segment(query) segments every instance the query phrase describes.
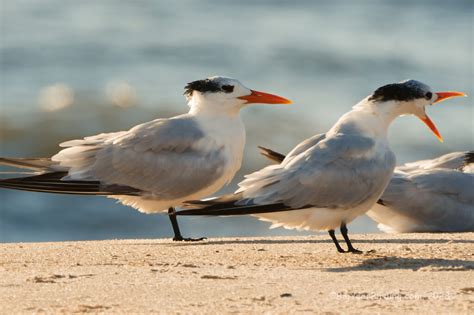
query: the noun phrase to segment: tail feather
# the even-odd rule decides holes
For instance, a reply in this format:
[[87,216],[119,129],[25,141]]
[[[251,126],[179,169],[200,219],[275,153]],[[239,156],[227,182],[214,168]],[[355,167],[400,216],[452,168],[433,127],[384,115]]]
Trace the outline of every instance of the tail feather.
[[279,164],[280,163],[285,159],[285,155],[267,148],[260,146],[257,147],[260,149],[260,154],[261,154],[271,160]]
[[68,174],[65,172],[53,172],[40,175],[27,177],[13,178],[0,180],[0,188],[5,188],[19,190],[39,192],[63,194],[88,195],[140,195],[141,191],[131,187],[120,185],[107,185],[103,184],[99,181],[80,181],[76,180],[66,181],[61,179]]
[[236,206],[237,202],[243,198],[242,192],[237,194],[232,194],[224,195],[219,197],[200,200],[193,200],[184,202],[183,207],[189,209],[205,209],[203,208],[210,209],[214,210],[223,209]]
[[464,162],[465,166],[467,166],[471,164],[474,164],[474,151],[470,151],[465,154]]
[[58,163],[53,161],[49,158],[10,158],[0,157],[0,165],[3,165],[13,167],[38,171],[44,171],[51,170],[53,166],[57,165]]
[[224,207],[221,205],[215,205],[203,208],[183,210],[176,212],[176,215],[193,216],[221,216],[242,215],[257,214],[277,212],[286,211],[298,210],[299,209],[294,209],[281,203],[276,204],[258,205],[253,204],[249,205],[235,205],[232,207]]

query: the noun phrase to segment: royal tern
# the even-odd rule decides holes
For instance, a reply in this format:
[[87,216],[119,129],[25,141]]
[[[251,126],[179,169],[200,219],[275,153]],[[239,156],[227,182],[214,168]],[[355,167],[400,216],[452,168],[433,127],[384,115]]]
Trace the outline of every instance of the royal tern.
[[174,240],[193,240],[181,236],[174,209],[186,200],[203,198],[215,192],[231,181],[241,165],[245,141],[245,129],[239,113],[240,109],[252,103],[279,104],[291,104],[290,100],[274,95],[249,89],[237,80],[224,77],[216,76],[192,82],[186,85],[184,94],[187,98],[190,109],[188,113],[167,119],[157,119],[134,127],[127,131],[100,134],[82,139],[64,142],[59,145],[65,148],[52,157],[44,159],[1,158],[0,163],[21,168],[34,169],[42,174],[35,176],[0,180],[0,187],[21,190],[56,193],[88,195],[101,195],[120,200],[124,204],[135,208],[142,212],[149,213],[168,211],[174,231]]
[[396,168],[394,175],[380,199],[367,214],[378,223],[379,229],[385,232],[474,232],[474,151],[469,152],[456,152],[444,155],[436,159],[420,161],[406,164]]
[[249,175],[239,184],[239,188],[234,195],[203,201],[189,201],[188,206],[194,209],[179,211],[177,215],[223,215],[256,214],[260,219],[272,222],[274,227],[281,227],[309,230],[327,230],[340,253],[344,251],[335,237],[335,228],[339,227],[348,247],[348,252],[360,252],[353,247],[347,234],[347,224],[370,209],[380,197],[392,176],[395,166],[395,156],[389,147],[387,136],[388,127],[394,119],[401,115],[411,114],[417,116],[427,125],[441,142],[442,139],[434,124],[425,113],[425,107],[449,98],[465,94],[458,92],[432,92],[428,86],[415,80],[409,80],[383,86],[354,106],[352,110],[341,117],[327,133],[314,136],[297,145],[278,165],[271,165]]
[[[383,194],[367,215],[377,222],[380,230],[390,233],[396,232],[400,233],[415,232],[474,232],[474,151],[468,152],[455,152],[430,160],[423,160],[404,164],[396,168],[393,176]],[[264,147],[259,147],[262,155],[277,163],[281,163],[285,157],[283,154]]]

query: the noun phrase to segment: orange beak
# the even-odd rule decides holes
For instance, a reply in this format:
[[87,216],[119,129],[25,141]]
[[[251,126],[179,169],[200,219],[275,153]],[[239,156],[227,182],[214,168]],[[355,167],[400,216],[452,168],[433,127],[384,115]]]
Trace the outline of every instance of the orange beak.
[[[463,96],[467,96],[465,93],[453,91],[450,91],[446,92],[436,92],[437,98],[433,103],[438,103],[450,98]],[[428,126],[429,130],[430,129],[440,142],[443,142],[443,139],[433,121],[425,114],[425,116],[423,117],[418,116],[419,119]]]
[[252,90],[251,89],[251,94],[249,95],[238,97],[239,99],[246,100],[248,105],[249,104],[253,103],[272,104],[292,104],[292,101],[282,97],[275,95],[258,91]]
[[430,118],[425,114],[425,116],[423,117],[418,116],[419,119],[428,126],[429,130],[430,129],[440,142],[443,142],[443,139],[438,130],[436,126]]
[[435,93],[438,97],[434,103],[438,103],[450,98],[456,97],[467,96],[465,93],[461,92],[451,91],[447,91],[449,92],[437,92]]

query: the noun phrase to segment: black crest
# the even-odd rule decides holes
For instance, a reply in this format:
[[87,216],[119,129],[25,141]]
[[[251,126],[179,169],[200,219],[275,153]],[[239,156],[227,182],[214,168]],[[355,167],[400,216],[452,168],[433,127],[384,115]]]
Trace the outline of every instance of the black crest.
[[410,101],[419,98],[425,97],[425,92],[421,87],[416,84],[412,83],[414,81],[408,81],[406,82],[390,84],[383,86],[377,89],[369,98],[369,100],[380,101],[392,101],[390,100],[399,101]]
[[220,87],[219,83],[214,80],[208,79],[202,79],[204,80],[199,80],[188,83],[185,87],[184,95],[187,97],[191,97],[193,92],[194,91],[198,91],[203,93],[206,92],[217,92],[222,91],[221,87]]

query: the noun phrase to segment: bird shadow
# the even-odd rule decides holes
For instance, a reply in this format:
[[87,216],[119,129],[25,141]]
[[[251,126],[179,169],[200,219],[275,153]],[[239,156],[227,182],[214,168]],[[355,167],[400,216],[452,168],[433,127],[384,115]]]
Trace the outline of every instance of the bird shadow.
[[[173,245],[188,246],[218,245],[241,244],[257,244],[261,245],[268,244],[318,244],[333,243],[331,239],[323,240],[325,239],[313,239],[310,238],[306,239],[298,239],[296,240],[280,239],[217,239],[219,240],[208,239],[204,241],[194,242],[181,242],[173,243]],[[354,244],[360,243],[379,244],[435,244],[462,243],[473,244],[474,240],[468,240],[458,239],[454,240],[442,239],[416,239],[406,238],[408,239],[400,238],[395,239],[389,238],[391,239],[376,239],[372,240],[364,239],[365,240],[351,239]],[[338,241],[343,242],[343,239]]]
[[385,239],[380,239],[372,240],[368,239],[360,240],[350,238],[355,243],[374,243],[391,244],[389,243],[396,244],[434,244],[453,243],[470,244],[474,244],[474,240],[462,239],[442,239],[444,238],[436,239],[422,239],[424,238],[417,239],[407,238]]
[[179,243],[176,245],[182,245],[186,246],[195,245],[220,245],[243,244],[256,244],[260,245],[269,244],[305,244],[312,243],[316,244],[327,243],[332,243],[332,240],[316,240],[312,239],[304,240],[279,240],[269,239],[253,240],[239,239],[219,240],[215,240],[209,239],[211,240],[206,240],[202,242],[189,242]]
[[393,256],[382,257],[372,258],[364,260],[357,265],[348,267],[326,268],[325,270],[329,272],[339,272],[362,271],[387,270],[403,269],[407,270],[435,272],[442,271],[467,271],[474,270],[474,261],[470,260],[448,259],[428,258],[405,258]]
[[152,245],[171,246],[197,246],[220,245],[245,244],[261,244],[259,245],[268,244],[295,244],[320,243],[332,243],[331,240],[269,240],[243,240],[238,239],[220,240],[213,240],[207,238],[201,241],[171,241],[164,243],[154,243],[152,239],[147,243],[123,243],[119,245],[135,246],[140,245],[144,245],[148,246]]
[[[209,238],[202,241],[192,242],[178,242],[172,241],[164,243],[155,243],[153,239],[149,239],[149,242],[143,243],[121,243],[121,245],[127,245],[131,246],[142,245],[151,246],[149,245],[176,246],[196,246],[219,245],[244,244],[255,244],[259,245],[272,244],[321,244],[332,243],[332,239],[313,239],[310,236],[306,239],[298,239],[294,240],[286,239],[237,239],[239,238],[217,239]],[[380,244],[449,244],[453,243],[458,244],[474,244],[474,240],[458,239],[419,239],[407,238],[373,239],[375,240],[366,239],[360,240],[356,238],[351,238],[355,246],[357,243]],[[343,239],[338,241],[343,242]]]

